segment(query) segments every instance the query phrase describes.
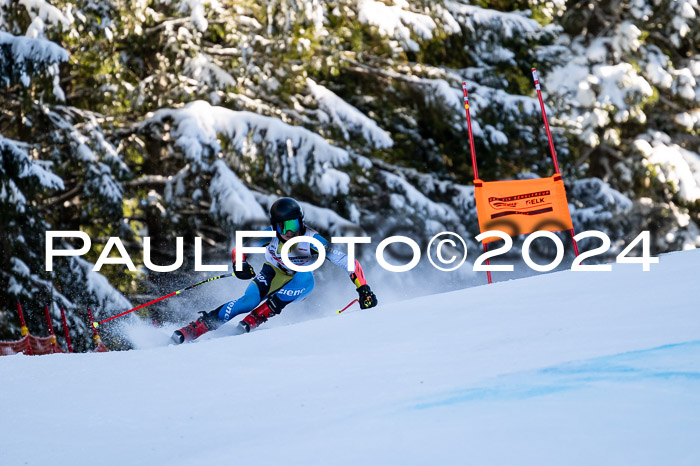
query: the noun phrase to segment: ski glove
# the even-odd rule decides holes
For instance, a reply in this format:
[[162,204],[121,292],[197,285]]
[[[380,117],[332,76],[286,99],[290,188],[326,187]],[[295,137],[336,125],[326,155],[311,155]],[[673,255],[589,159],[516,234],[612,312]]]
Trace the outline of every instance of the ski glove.
[[245,260],[242,264],[242,270],[237,272],[235,263],[233,264],[233,268],[236,278],[244,280],[249,280],[255,277],[255,272],[253,267]]
[[365,284],[357,288],[357,291],[359,295],[359,302],[361,309],[365,309],[373,307],[377,305],[377,299],[374,293],[370,289],[369,285]]
[[232,252],[233,269],[235,276],[239,279],[245,280],[249,280],[255,277],[255,272],[253,268],[246,260],[245,254],[243,254],[242,270],[237,272],[236,265],[236,260],[235,247]]

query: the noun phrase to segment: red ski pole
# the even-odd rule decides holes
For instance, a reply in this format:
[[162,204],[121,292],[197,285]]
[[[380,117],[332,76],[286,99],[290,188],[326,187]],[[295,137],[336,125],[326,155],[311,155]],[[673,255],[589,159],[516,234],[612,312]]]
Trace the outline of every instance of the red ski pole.
[[93,327],[97,328],[99,325],[127,314],[150,305],[165,299],[179,294],[183,292],[191,289],[197,286],[204,284],[217,279],[229,277],[235,275],[235,273],[229,273],[209,278],[195,284],[189,286],[180,290],[174,292],[138,306],[129,310],[123,312],[116,315],[103,320],[99,322],[92,322]]
[[338,310],[337,313],[340,314],[346,310],[356,302],[359,302],[359,299],[356,298],[347,305],[342,309]]

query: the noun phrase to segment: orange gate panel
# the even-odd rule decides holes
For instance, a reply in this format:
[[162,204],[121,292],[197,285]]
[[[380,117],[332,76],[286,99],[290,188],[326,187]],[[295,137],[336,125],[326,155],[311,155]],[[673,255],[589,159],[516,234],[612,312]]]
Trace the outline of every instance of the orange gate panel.
[[[573,226],[571,219],[563,181],[561,175],[557,174],[549,178],[486,182],[475,180],[475,195],[479,225],[481,232],[492,230],[500,230],[513,237],[542,230],[553,231],[571,230]],[[483,240],[484,244],[497,241],[497,236]]]

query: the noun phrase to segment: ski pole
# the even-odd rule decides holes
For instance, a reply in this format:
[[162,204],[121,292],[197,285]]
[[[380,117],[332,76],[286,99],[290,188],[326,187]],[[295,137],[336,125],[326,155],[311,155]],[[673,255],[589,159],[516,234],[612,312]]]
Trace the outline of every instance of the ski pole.
[[359,302],[359,299],[356,298],[347,305],[342,309],[338,310],[337,313],[340,314],[350,307],[351,306],[356,302]]
[[149,302],[138,306],[132,309],[123,312],[114,316],[108,318],[99,322],[92,322],[93,327],[97,328],[99,325],[142,308],[148,306],[157,302],[165,299],[179,294],[183,292],[194,288],[198,286],[209,282],[215,280],[232,276],[236,274],[233,272],[209,278],[197,283],[182,289],[161,297],[153,300]]

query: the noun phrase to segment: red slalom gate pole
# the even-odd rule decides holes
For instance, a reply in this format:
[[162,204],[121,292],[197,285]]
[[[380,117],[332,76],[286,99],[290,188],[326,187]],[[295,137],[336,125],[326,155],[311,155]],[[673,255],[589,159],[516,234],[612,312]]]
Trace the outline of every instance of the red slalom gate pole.
[[472,128],[469,108],[469,104],[467,88],[466,82],[463,82],[462,84],[464,103],[465,110],[468,127],[468,133],[474,176],[474,180],[478,179],[478,171],[477,166]]
[[543,118],[550,149],[556,173],[560,175],[560,170],[553,142],[546,112],[543,100],[541,93],[541,89],[536,68],[532,67],[532,73],[540,105]]
[[18,299],[17,303],[17,309],[19,316],[21,327],[20,332],[21,330],[21,335],[24,339],[26,336],[26,355],[33,355],[30,342],[28,331],[24,317],[22,307]]
[[[99,349],[102,344],[103,344],[100,337],[96,327],[92,325],[93,338],[97,349]],[[95,322],[91,308],[87,308],[88,315],[90,322],[94,323]]]
[[[474,176],[475,183],[478,178],[478,174],[475,151],[473,135],[470,115],[468,95],[466,82],[462,83],[464,103],[468,129],[469,142],[470,146]],[[491,272],[487,270],[487,275],[488,283],[491,284],[492,282]],[[487,243],[482,243],[484,252],[487,253],[488,249]],[[488,258],[485,262],[487,266],[491,264]]]
[[574,249],[575,255],[577,256],[579,255],[579,251],[577,245],[577,243],[575,239],[575,233],[573,227],[570,231],[571,239],[572,237],[572,242]]
[[49,333],[50,339],[54,352],[58,352],[58,347],[56,337],[54,331],[50,314],[48,305],[44,305],[45,316]]
[[[532,74],[534,82],[540,105],[550,149],[556,173],[561,175],[556,154],[545,108],[541,92],[541,88],[538,77],[537,71],[534,66],[532,69]],[[575,233],[573,227],[570,231],[570,233],[576,257],[579,253],[575,237]]]
[[61,313],[62,325],[63,325],[66,342],[69,353],[73,353],[73,349],[66,317],[64,308],[62,306],[60,307],[59,308]]

